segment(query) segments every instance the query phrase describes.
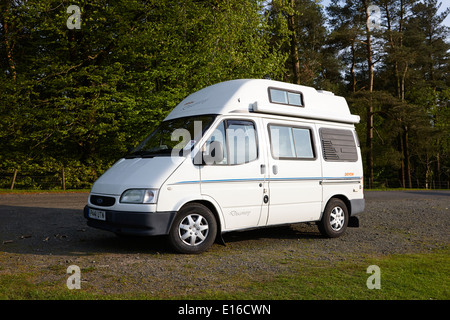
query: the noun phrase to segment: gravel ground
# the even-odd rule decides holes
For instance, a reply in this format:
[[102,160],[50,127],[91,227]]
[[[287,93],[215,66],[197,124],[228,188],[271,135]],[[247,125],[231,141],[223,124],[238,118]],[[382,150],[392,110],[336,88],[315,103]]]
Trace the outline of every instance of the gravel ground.
[[239,286],[247,281],[263,281],[281,273],[289,273],[295,263],[304,259],[332,262],[399,253],[414,253],[437,249],[448,249],[450,235],[448,226],[450,201],[450,191],[366,191],[366,211],[360,215],[360,228],[348,228],[345,235],[336,239],[323,238],[314,224],[300,224],[224,234],[225,246],[216,243],[208,252],[198,255],[183,255],[172,253],[164,237],[136,238],[120,238],[111,233],[88,227],[81,213],[89,194],[80,193],[0,194],[0,274],[35,273],[35,282],[64,286],[67,278],[66,270],[69,265],[78,265],[82,271],[82,287],[103,293],[121,293],[139,291],[167,296],[203,292],[207,290],[239,290]]

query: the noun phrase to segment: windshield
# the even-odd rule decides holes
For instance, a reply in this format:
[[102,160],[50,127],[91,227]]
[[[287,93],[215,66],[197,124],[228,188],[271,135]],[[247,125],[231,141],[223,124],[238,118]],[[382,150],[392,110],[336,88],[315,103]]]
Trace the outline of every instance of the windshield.
[[136,148],[125,158],[164,156],[169,156],[174,154],[182,156],[191,150],[197,141],[199,141],[203,134],[213,122],[215,115],[200,115],[173,119],[162,122],[159,127],[155,130]]

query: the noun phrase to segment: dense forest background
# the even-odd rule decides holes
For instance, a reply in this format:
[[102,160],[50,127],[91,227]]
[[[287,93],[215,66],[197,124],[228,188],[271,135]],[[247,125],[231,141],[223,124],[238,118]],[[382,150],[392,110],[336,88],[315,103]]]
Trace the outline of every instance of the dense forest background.
[[[448,188],[450,179],[449,110],[450,89],[449,76],[449,28],[442,23],[450,11],[438,0],[332,0],[325,6],[318,0],[183,0],[129,0],[125,1],[103,0],[0,0],[0,188],[86,188],[115,161],[141,140],[188,94],[214,83],[237,78],[270,78],[324,89],[346,97],[353,113],[362,116],[357,128],[363,151],[366,187]],[[81,8],[80,20],[74,20],[75,11],[66,12],[71,4]]]

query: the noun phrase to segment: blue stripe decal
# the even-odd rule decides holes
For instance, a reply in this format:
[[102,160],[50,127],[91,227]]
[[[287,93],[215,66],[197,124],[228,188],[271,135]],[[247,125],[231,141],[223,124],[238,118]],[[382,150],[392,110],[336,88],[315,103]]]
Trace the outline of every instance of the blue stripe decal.
[[354,180],[357,181],[363,178],[361,177],[294,177],[290,178],[289,177],[285,178],[258,178],[236,179],[223,179],[211,180],[207,180],[199,181],[201,180],[181,181],[173,184],[187,184],[198,183],[203,182],[204,183],[227,182],[234,182],[257,181],[293,181],[297,180],[302,181],[312,181],[335,180],[341,180],[350,181]]

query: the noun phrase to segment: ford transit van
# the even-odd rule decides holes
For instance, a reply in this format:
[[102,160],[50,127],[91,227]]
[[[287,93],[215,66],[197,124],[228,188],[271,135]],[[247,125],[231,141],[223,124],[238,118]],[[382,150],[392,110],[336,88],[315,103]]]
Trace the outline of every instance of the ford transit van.
[[198,253],[207,250],[224,233],[237,230],[314,221],[323,235],[329,237],[340,237],[350,224],[358,224],[355,215],[364,211],[363,172],[359,141],[353,124],[360,122],[359,116],[351,114],[344,98],[309,87],[269,80],[245,79],[227,81],[207,87],[190,95],[177,105],[158,127],[128,155],[119,160],[94,183],[84,213],[89,226],[113,232],[120,235],[168,235],[167,239],[176,251],[184,253]]

